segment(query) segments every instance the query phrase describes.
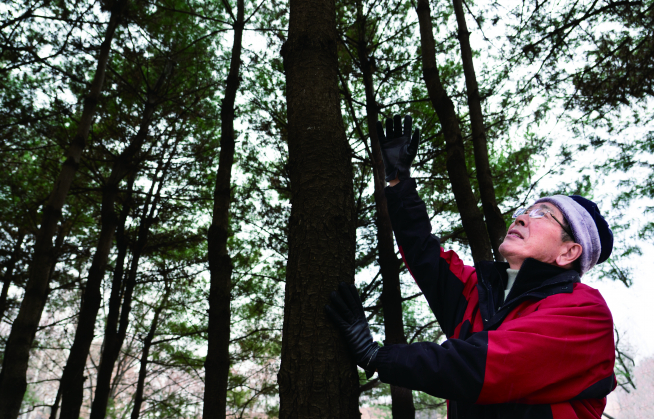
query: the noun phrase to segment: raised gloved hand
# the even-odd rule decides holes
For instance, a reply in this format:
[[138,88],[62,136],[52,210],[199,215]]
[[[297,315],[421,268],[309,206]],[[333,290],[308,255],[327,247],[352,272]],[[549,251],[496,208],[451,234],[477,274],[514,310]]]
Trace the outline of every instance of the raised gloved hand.
[[410,167],[412,162],[416,156],[420,140],[420,132],[417,128],[410,139],[413,118],[409,116],[405,116],[404,121],[404,130],[402,130],[401,119],[400,115],[395,115],[393,119],[387,118],[386,123],[386,135],[384,135],[381,122],[377,121],[377,133],[380,143],[382,155],[385,167],[386,181],[391,181],[397,178],[404,181],[410,177]]
[[349,349],[355,359],[358,366],[365,370],[367,378],[371,378],[375,371],[374,360],[380,345],[373,341],[372,337],[364,311],[363,306],[355,286],[343,282],[339,284],[339,293],[333,291],[330,296],[331,306],[326,304],[325,309],[328,315],[338,328],[346,340]]

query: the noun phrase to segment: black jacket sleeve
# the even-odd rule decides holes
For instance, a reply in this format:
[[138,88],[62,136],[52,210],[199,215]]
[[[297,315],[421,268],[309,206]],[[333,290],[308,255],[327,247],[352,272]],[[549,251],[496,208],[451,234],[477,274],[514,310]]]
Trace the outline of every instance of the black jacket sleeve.
[[474,333],[468,340],[453,339],[447,340],[441,345],[431,342],[423,342],[406,345],[390,345],[380,348],[375,359],[375,364],[382,382],[428,393],[434,396],[451,400],[473,402],[478,399],[484,383],[484,376],[488,346],[488,332]]
[[442,252],[438,238],[431,234],[431,227],[425,204],[417,194],[415,179],[408,179],[392,187],[385,188],[390,216],[396,240],[403,258],[410,272],[423,292],[442,329],[448,337],[452,336],[457,325],[462,321],[468,302],[464,291],[470,292],[476,283],[476,275],[473,267],[464,266],[455,252]]

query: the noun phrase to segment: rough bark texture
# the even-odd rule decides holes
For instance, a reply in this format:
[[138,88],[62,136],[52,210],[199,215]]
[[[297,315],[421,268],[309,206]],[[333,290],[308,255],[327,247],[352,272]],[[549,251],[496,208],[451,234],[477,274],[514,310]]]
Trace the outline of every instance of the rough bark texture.
[[[400,262],[395,253],[393,232],[384,191],[386,186],[385,172],[380,145],[376,130],[376,123],[378,119],[378,111],[375,99],[373,81],[373,70],[367,54],[366,20],[363,14],[361,2],[357,0],[358,41],[357,46],[358,57],[363,77],[366,99],[366,113],[371,145],[374,186],[374,193],[376,212],[378,258],[382,279],[382,290],[381,301],[383,310],[385,331],[385,344],[406,344],[402,311],[402,297],[400,287]],[[415,419],[415,409],[411,390],[396,386],[391,386],[392,411],[393,419]]]
[[497,203],[489,161],[486,133],[481,106],[481,100],[477,83],[469,37],[470,33],[468,30],[463,9],[462,0],[452,0],[458,26],[458,38],[461,49],[464,72],[466,83],[469,108],[477,178],[480,191],[480,195],[487,228],[495,259],[499,261],[505,260],[499,252],[499,247],[506,233],[506,224]]
[[6,268],[3,279],[3,286],[0,295],[0,319],[1,321],[6,309],[6,302],[9,288],[13,279],[15,267],[21,253],[21,247],[25,236],[25,232],[23,229],[19,229],[18,233],[18,237]]
[[447,158],[446,165],[450,181],[465,232],[468,239],[474,261],[492,260],[493,256],[490,242],[482,214],[477,207],[477,200],[472,190],[466,166],[464,145],[457,115],[452,100],[447,94],[442,85],[435,57],[435,44],[433,36],[429,0],[418,0],[417,9],[420,29],[423,66],[423,74],[430,99],[440,120],[446,143]]
[[330,293],[336,289],[339,282],[353,283],[355,263],[355,219],[351,157],[340,110],[337,68],[337,40],[334,0],[291,0],[289,33],[287,41],[282,48],[287,85],[289,166],[292,197],[292,206],[289,224],[289,251],[287,267],[281,365],[278,377],[280,392],[280,419],[295,418],[360,418],[358,403],[358,378],[356,367],[335,327],[328,320],[323,309]]
[[148,333],[143,343],[143,348],[136,390],[134,396],[134,405],[131,414],[131,419],[138,419],[143,401],[143,395],[147,370],[147,361],[152,343],[158,324],[161,313],[165,308],[170,294],[171,288],[166,281],[166,290],[161,303],[155,310],[154,316]]
[[234,37],[230,67],[227,79],[225,94],[221,109],[221,148],[214,194],[214,203],[211,226],[208,231],[208,259],[210,274],[209,314],[208,331],[208,351],[205,363],[205,387],[203,413],[203,419],[225,419],[227,412],[227,395],[230,360],[229,347],[231,313],[230,309],[233,265],[226,246],[229,235],[229,213],[231,197],[231,174],[235,149],[234,121],[235,115],[235,100],[239,85],[244,17],[244,0],[238,0],[236,19],[234,23]]
[[30,273],[21,307],[12,327],[5,350],[2,370],[0,374],[0,419],[17,419],[26,388],[26,375],[30,350],[46,300],[51,267],[54,261],[52,250],[52,241],[62,209],[80,161],[81,155],[86,143],[104,81],[111,42],[128,0],[119,0],[114,3],[104,39],[99,52],[97,68],[88,94],[84,99],[83,111],[76,134],[67,152],[67,156],[44,210],[39,231],[36,239]]
[[110,175],[103,188],[101,215],[101,229],[100,234],[89,272],[83,297],[84,303],[81,310],[73,344],[70,350],[68,360],[63,372],[61,382],[62,399],[60,419],[78,419],[81,406],[84,379],[83,375],[89,350],[94,336],[96,318],[102,302],[101,289],[102,281],[104,277],[109,253],[113,244],[114,233],[119,223],[119,218],[115,212],[114,207],[119,191],[119,185],[122,180],[133,169],[135,156],[139,153],[146,138],[157,104],[157,94],[172,66],[168,64],[157,82],[152,92],[148,92],[148,97],[144,107],[139,130],[122,153],[116,158]]

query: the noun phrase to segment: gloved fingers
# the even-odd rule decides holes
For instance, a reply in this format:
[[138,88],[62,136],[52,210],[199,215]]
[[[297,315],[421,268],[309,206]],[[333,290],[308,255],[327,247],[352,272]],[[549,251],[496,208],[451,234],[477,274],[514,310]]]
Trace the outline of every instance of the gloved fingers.
[[[356,300],[353,295],[359,296],[356,287],[353,285],[349,285],[342,281],[338,286],[339,291],[345,301],[345,303],[352,313],[352,315],[356,318],[363,309],[361,306],[361,300],[357,298]],[[358,299],[358,304],[356,303]],[[351,289],[354,288],[354,291]]]
[[417,127],[411,139],[411,141],[407,150],[407,152],[411,157],[412,160],[417,154],[417,152],[420,142],[420,131]]
[[395,115],[393,119],[394,119],[394,137],[392,138],[398,138],[402,136],[402,123],[401,116],[399,115]]
[[387,118],[386,121],[386,136],[387,140],[393,139],[394,138],[393,127],[393,121],[391,118]]
[[325,305],[325,311],[327,315],[330,319],[338,328],[342,330],[346,330],[348,329],[350,325],[344,321],[340,314],[331,307],[329,305]]
[[407,114],[404,118],[404,123],[403,136],[405,136],[408,138],[410,137],[412,128],[412,117],[408,115]]
[[386,141],[386,136],[384,135],[383,126],[381,122],[382,121],[377,121],[376,124],[376,129],[377,135],[380,145],[383,145]]
[[330,297],[332,303],[333,309],[337,311],[341,317],[346,323],[350,324],[354,323],[355,319],[355,315],[348,306],[348,305],[341,297],[337,292],[331,292]]

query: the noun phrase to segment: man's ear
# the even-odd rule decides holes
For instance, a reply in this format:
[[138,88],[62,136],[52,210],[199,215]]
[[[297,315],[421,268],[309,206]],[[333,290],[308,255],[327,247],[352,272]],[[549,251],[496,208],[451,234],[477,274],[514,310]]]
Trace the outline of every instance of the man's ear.
[[580,257],[582,253],[583,249],[581,245],[577,243],[569,241],[571,242],[564,242],[561,247],[561,252],[556,259],[557,266],[565,267],[571,267],[572,263]]

